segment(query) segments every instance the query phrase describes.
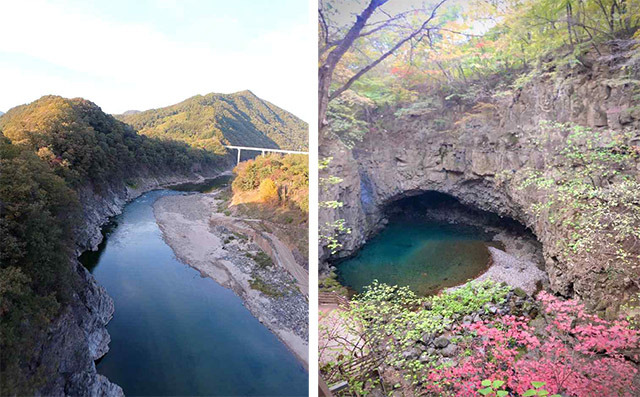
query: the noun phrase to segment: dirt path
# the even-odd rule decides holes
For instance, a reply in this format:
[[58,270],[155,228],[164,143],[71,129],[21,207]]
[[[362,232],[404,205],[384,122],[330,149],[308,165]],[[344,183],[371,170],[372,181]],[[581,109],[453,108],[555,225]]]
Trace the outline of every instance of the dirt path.
[[300,291],[307,297],[309,296],[309,272],[296,261],[290,248],[275,235],[265,231],[258,230],[250,225],[253,222],[261,222],[260,220],[254,219],[242,219],[226,216],[224,214],[216,213],[211,216],[211,223],[225,226],[236,232],[249,236],[258,244],[263,251],[268,254],[275,263],[283,268],[296,279],[297,285]]

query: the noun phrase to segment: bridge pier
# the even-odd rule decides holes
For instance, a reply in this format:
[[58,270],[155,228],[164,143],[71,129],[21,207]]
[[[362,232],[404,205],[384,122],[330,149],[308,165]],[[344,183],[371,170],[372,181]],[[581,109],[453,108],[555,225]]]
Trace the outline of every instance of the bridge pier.
[[240,162],[241,156],[241,149],[239,148],[237,148],[238,152],[237,157],[237,164],[241,163]]

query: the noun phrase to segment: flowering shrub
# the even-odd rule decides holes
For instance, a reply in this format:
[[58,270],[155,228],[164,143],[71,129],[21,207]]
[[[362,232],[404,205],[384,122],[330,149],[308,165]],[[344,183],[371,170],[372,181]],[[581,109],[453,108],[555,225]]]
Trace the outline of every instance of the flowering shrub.
[[466,351],[468,355],[462,358],[458,365],[433,370],[428,377],[427,391],[439,395],[474,396],[482,386],[482,381],[490,378],[504,381],[509,392],[513,395],[529,395],[531,382],[544,382],[549,393],[583,397],[592,396],[635,396],[638,390],[634,389],[633,380],[637,370],[630,362],[626,361],[622,353],[626,350],[640,347],[640,331],[631,329],[626,321],[621,320],[610,322],[585,312],[583,305],[574,300],[564,301],[542,291],[537,297],[542,306],[543,326],[534,331],[524,317],[500,316],[493,320],[461,325],[454,330],[462,336],[460,344]]

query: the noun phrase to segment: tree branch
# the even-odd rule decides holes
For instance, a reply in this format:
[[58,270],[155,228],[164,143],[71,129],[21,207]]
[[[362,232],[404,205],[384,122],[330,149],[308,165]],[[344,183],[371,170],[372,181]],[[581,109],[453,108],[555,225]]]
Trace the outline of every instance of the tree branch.
[[447,0],[442,0],[434,6],[428,19],[417,29],[408,36],[398,42],[389,50],[384,53],[371,63],[360,70],[355,74],[342,86],[329,95],[329,101],[334,99],[350,88],[352,84],[370,70],[376,66],[407,42],[426,30],[430,31],[434,28],[428,28],[428,24],[434,19],[437,11]]

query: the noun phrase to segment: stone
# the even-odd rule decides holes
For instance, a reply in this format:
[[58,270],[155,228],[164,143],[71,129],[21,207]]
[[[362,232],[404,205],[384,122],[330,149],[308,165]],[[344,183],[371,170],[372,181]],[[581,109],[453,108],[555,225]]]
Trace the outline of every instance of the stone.
[[456,355],[457,349],[457,345],[452,343],[440,350],[440,355],[441,353],[443,357],[453,357]]
[[428,346],[432,344],[434,340],[435,336],[432,334],[424,334],[420,342],[426,346]]
[[402,352],[402,357],[406,360],[410,360],[417,359],[420,355],[421,354],[419,350],[415,348],[412,348],[408,350]]
[[425,363],[429,362],[431,360],[431,356],[427,353],[425,352],[421,354],[419,358],[419,361],[424,364]]
[[442,349],[448,346],[450,342],[448,338],[444,336],[440,336],[434,340],[434,346],[439,349]]

